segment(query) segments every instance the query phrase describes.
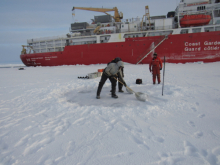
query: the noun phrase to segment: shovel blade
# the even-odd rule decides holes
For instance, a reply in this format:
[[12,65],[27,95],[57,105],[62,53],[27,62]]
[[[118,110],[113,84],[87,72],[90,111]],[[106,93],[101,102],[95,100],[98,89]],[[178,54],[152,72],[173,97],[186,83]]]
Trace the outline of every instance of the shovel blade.
[[136,92],[135,95],[138,100],[146,102],[144,101],[147,101],[148,98],[147,94],[145,94],[141,92]]

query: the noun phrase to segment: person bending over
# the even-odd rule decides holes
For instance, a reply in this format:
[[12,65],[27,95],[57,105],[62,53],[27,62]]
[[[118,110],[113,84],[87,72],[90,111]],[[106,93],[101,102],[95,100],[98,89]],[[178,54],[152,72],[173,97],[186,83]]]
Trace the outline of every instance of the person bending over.
[[[118,83],[118,92],[124,93],[123,92],[125,91],[122,90],[123,86],[123,84],[119,82]],[[111,63],[117,63],[118,61],[122,61],[120,57],[116,57],[116,58],[112,60],[112,61],[107,64],[108,65]],[[122,76],[124,79],[124,68],[121,68]],[[116,78],[119,80],[119,77]],[[112,90],[111,88],[111,90],[110,93]]]
[[125,86],[125,87],[127,86],[123,78],[122,74],[121,69],[124,68],[124,63],[121,61],[116,62],[118,63],[111,63],[105,68],[101,77],[101,79],[99,83],[97,91],[97,95],[96,98],[99,99],[100,99],[100,95],[102,88],[108,78],[110,80],[112,88],[111,94],[113,98],[117,98],[119,97],[115,94],[116,90],[117,77],[119,77],[119,79]]

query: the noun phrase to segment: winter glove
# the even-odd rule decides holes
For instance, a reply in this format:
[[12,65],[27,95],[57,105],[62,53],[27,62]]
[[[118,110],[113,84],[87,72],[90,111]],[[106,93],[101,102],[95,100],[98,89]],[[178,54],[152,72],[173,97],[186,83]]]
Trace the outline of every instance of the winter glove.
[[151,69],[149,68],[150,73],[151,71]]
[[159,69],[162,70],[162,68]]

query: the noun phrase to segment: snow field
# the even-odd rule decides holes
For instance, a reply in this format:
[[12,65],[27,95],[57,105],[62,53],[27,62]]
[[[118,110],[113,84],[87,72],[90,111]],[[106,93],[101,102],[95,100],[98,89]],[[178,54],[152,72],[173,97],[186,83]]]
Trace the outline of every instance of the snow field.
[[[111,84],[108,79],[101,93],[101,99],[96,99],[96,92],[100,78],[92,79],[77,79],[78,76],[85,76],[89,73],[95,72],[99,69],[106,68],[105,64],[85,66],[81,65],[73,66],[46,67],[26,68],[22,71],[17,68],[0,68],[1,77],[0,84],[0,164],[8,165],[43,164],[49,165],[84,164],[88,165],[119,164],[177,165],[193,164],[198,165],[205,164],[216,165],[220,164],[220,86],[219,88],[220,78],[219,62],[214,63],[200,64],[193,63],[185,64],[166,64],[164,95],[162,97],[162,84],[152,85],[152,78],[147,65],[125,65],[125,80],[128,86],[136,92],[142,92],[149,96],[146,102],[138,101],[134,94],[128,94],[123,86],[124,93],[117,93],[119,99],[113,99],[110,94]],[[135,84],[136,78],[142,78],[143,84],[139,85]]]

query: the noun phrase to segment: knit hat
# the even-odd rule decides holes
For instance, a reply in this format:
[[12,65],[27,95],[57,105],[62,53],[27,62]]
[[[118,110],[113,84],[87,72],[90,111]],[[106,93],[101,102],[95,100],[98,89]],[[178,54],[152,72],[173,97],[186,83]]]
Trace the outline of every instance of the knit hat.
[[118,61],[117,64],[119,67],[124,67],[124,65],[123,61]]

